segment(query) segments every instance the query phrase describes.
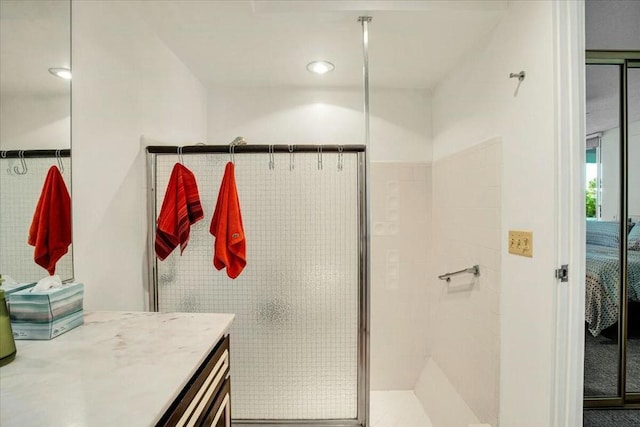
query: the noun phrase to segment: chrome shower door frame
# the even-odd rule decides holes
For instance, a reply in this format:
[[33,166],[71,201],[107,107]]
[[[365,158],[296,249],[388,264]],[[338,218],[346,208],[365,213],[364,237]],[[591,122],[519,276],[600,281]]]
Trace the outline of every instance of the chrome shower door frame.
[[[254,427],[258,426],[283,427],[369,427],[370,349],[370,262],[369,221],[370,215],[367,182],[367,154],[365,145],[338,146],[300,145],[294,147],[294,151],[307,152],[315,152],[320,149],[324,152],[356,153],[357,157],[358,225],[358,320],[357,415],[356,419],[304,420],[264,420],[254,419],[248,420],[232,419],[232,425],[239,427]],[[157,187],[156,176],[158,155],[169,154],[175,155],[179,147],[161,146],[148,146],[146,150],[147,154],[147,215],[148,228],[147,233],[147,273],[148,311],[159,311],[158,293],[157,260],[155,256],[155,224],[157,216]],[[246,145],[236,147],[235,154],[262,152],[289,152],[287,146]],[[213,146],[200,145],[180,147],[181,153],[219,153],[228,151],[228,146]]]

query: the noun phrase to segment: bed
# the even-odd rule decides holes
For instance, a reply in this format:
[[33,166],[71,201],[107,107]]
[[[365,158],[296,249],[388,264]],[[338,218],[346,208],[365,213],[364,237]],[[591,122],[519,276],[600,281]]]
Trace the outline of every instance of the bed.
[[[605,329],[615,324],[618,320],[619,310],[619,272],[620,268],[619,253],[618,223],[601,221],[595,222],[588,221],[587,225],[585,318],[589,332],[594,336],[598,335]],[[628,299],[633,302],[640,302],[640,226],[635,225],[629,234],[628,267]]]

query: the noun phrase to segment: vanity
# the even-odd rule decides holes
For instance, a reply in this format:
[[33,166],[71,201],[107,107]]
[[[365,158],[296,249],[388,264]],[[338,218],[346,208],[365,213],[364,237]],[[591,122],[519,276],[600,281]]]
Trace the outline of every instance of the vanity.
[[32,425],[69,426],[230,426],[229,329],[234,318],[233,314],[121,312],[85,312],[84,324],[50,341],[16,341],[17,351],[16,360],[0,369],[0,425],[8,427]]

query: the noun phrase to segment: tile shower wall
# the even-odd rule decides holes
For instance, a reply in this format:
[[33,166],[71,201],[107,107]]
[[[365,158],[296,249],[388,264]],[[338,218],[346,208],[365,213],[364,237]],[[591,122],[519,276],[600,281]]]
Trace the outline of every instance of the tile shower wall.
[[[29,231],[35,208],[39,199],[43,184],[49,168],[56,163],[56,159],[46,158],[27,158],[28,172],[24,175],[18,175],[14,173],[8,173],[8,169],[18,165],[19,161],[15,159],[4,159],[0,161],[0,219],[0,274],[7,275],[19,282],[36,281],[48,275],[47,271],[34,262],[34,248],[27,243]],[[70,246],[69,252],[59,260],[56,266],[56,273],[63,279],[72,277],[72,259]],[[69,158],[62,159],[65,168],[63,178],[69,190],[70,176]]]
[[[430,316],[427,324],[431,333],[429,345],[431,356],[480,421],[497,425],[499,396],[501,252],[501,193],[502,145],[500,139],[494,139],[435,162],[433,166],[433,247],[434,270],[429,285]],[[478,278],[468,275],[457,276],[448,283],[437,279],[437,275],[469,267],[479,263],[481,273]],[[423,403],[435,422],[438,417],[437,401],[431,399]]]
[[430,228],[431,224],[431,167],[429,163],[376,163],[371,164],[370,180],[371,190],[371,231],[372,235],[371,274],[371,384],[372,390],[412,390],[423,366],[427,351],[427,335],[417,332],[418,325],[426,325],[428,317],[427,294],[428,285]]

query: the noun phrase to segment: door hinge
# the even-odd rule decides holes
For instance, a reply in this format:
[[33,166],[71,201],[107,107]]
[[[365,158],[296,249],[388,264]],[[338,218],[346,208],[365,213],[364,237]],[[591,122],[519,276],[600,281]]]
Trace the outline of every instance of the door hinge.
[[561,267],[560,268],[555,270],[555,278],[560,280],[562,282],[568,282],[568,266],[566,263],[565,265],[561,265]]

